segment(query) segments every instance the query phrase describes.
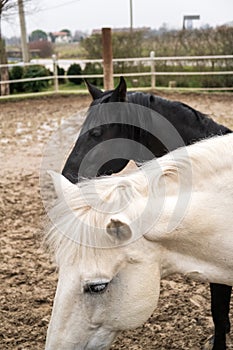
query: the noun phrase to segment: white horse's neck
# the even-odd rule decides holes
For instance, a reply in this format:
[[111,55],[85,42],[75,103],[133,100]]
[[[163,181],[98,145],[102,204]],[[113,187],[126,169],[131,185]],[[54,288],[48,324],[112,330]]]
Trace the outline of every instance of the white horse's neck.
[[202,281],[206,281],[233,285],[233,275],[232,271],[233,265],[233,235],[232,231],[233,223],[232,207],[229,205],[233,199],[233,192],[209,194],[211,193],[195,192],[192,196],[191,202],[183,219],[172,232],[166,232],[168,222],[170,218],[173,198],[171,198],[159,223],[156,224],[157,233],[153,233],[149,234],[149,238],[158,244],[158,248],[161,253],[161,278],[174,273],[180,273]]

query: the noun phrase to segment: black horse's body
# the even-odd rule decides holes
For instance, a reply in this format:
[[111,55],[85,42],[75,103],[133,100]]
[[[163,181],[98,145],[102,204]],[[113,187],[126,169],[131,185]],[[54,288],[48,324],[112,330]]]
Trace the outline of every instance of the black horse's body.
[[[79,137],[74,147],[67,160],[62,173],[66,177],[73,183],[78,182],[79,174],[83,177],[89,177],[109,174],[118,172],[124,168],[130,159],[139,162],[143,162],[149,158],[164,156],[165,153],[183,145],[178,142],[173,142],[170,147],[166,147],[159,138],[155,136],[153,130],[138,127],[135,123],[123,122],[122,115],[120,123],[112,122],[104,123],[96,127],[90,127],[90,121],[95,118],[94,113],[89,113]],[[168,121],[170,125],[175,128],[186,146],[199,140],[213,136],[226,134],[231,132],[231,130],[213,121],[212,119],[187,105],[180,102],[171,101],[149,94],[138,92],[130,93],[126,91],[126,84],[122,77],[120,83],[115,90],[103,92],[90,84],[87,84],[93,99],[91,107],[101,105],[106,103],[125,102],[146,107],[156,113],[150,117],[152,120],[151,128],[159,128],[155,119],[160,115]],[[230,331],[229,312],[229,307],[231,291],[231,287],[223,285],[211,284],[211,308],[215,329],[213,350],[226,350],[226,333]],[[104,148],[96,148],[98,146],[113,139],[116,140],[129,139],[141,144],[151,152],[151,156],[146,159],[144,155],[139,152],[135,154],[132,149],[132,158],[127,157],[122,150],[122,156],[115,157],[106,161],[102,162],[95,173],[88,173],[88,163],[81,172],[81,164],[86,155],[90,153],[90,165],[98,161],[104,152]],[[172,133],[168,130],[168,139],[172,137]],[[94,148],[95,152],[91,159],[91,152]],[[149,113],[145,113],[144,118],[148,118]]]

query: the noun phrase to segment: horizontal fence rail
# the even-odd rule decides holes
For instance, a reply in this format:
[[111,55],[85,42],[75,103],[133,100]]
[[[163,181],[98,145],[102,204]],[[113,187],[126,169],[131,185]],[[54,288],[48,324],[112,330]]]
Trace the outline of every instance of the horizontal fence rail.
[[149,56],[151,57],[137,58],[129,58],[113,59],[113,61],[117,62],[144,61],[167,61],[172,60],[177,61],[182,60],[180,61],[193,60],[207,60],[226,59],[232,59],[233,57],[233,55],[227,55],[199,56],[176,56],[172,57],[168,56],[160,57],[153,57],[153,55]]
[[[229,91],[233,90],[233,86],[213,87],[176,87],[176,81],[169,82],[169,86],[158,87],[156,84],[156,77],[167,76],[175,77],[196,76],[233,76],[233,55],[194,56],[160,57],[156,57],[152,51],[149,57],[133,58],[121,58],[113,59],[113,64],[125,63],[131,64],[131,69],[135,67],[135,72],[114,73],[113,77],[119,77],[122,75],[129,78],[151,77],[147,87],[146,88],[158,89],[159,88],[169,88],[187,90],[224,90]],[[79,79],[104,78],[104,74],[58,75],[58,66],[64,68],[65,72],[72,63],[77,63],[84,69],[87,63],[103,65],[103,59],[73,60],[59,60],[54,56],[50,59],[35,59],[28,63],[24,63],[4,64],[0,65],[0,72],[7,68],[11,70],[12,68],[17,66],[24,67],[41,65],[51,70],[53,74],[48,76],[8,80],[0,80],[0,86],[6,84],[26,83],[40,81],[51,81],[53,84],[53,92],[66,92],[66,90],[61,90],[59,86],[60,84],[59,79],[77,78]],[[177,62],[180,64],[181,60],[183,62],[191,62],[186,65],[189,67],[200,67],[193,65],[197,62],[202,61],[207,62],[200,68],[209,68],[210,70],[200,71],[179,71],[181,70],[159,71],[156,70],[158,62],[166,62],[166,68],[175,67],[172,63]],[[217,66],[218,70],[212,70],[215,62],[222,60],[223,62],[221,66]],[[230,59],[230,70],[226,70],[226,64]],[[140,64],[149,71],[140,70]],[[67,91],[67,92],[82,91],[76,89]],[[140,89],[140,86],[135,86],[133,90]],[[127,65],[123,68],[127,70]],[[137,83],[137,78],[133,81]],[[29,93],[24,93],[23,95],[27,95]],[[14,94],[10,96],[18,96]],[[48,91],[50,94],[52,91]]]

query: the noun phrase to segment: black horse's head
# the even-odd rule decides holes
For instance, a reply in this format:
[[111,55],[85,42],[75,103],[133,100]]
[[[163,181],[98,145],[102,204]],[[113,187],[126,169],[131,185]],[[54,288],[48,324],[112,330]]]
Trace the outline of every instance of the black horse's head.
[[[75,145],[68,158],[63,169],[62,174],[72,182],[77,183],[81,177],[88,178],[103,175],[109,175],[120,171],[127,165],[128,160],[124,158],[124,150],[119,148],[121,148],[118,140],[117,147],[113,140],[120,137],[122,138],[127,137],[126,132],[122,124],[114,122],[111,118],[112,113],[117,114],[117,102],[126,102],[127,98],[127,89],[126,82],[122,76],[118,85],[114,90],[109,90],[104,92],[86,81],[86,84],[93,99],[88,111],[87,116]],[[106,103],[111,103],[111,112],[109,108],[104,108]]]

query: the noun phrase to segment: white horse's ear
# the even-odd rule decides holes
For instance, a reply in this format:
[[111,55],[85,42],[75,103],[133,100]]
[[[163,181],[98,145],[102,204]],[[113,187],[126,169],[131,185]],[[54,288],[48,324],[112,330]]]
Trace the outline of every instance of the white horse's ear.
[[107,224],[106,229],[109,236],[116,242],[123,242],[129,240],[132,236],[132,232],[128,224],[117,219],[115,219],[111,218],[109,223]]
[[74,185],[62,175],[59,173],[49,170],[48,173],[51,177],[52,178],[55,190],[58,197],[58,198],[63,196],[65,192],[68,192],[69,190],[73,190]]

